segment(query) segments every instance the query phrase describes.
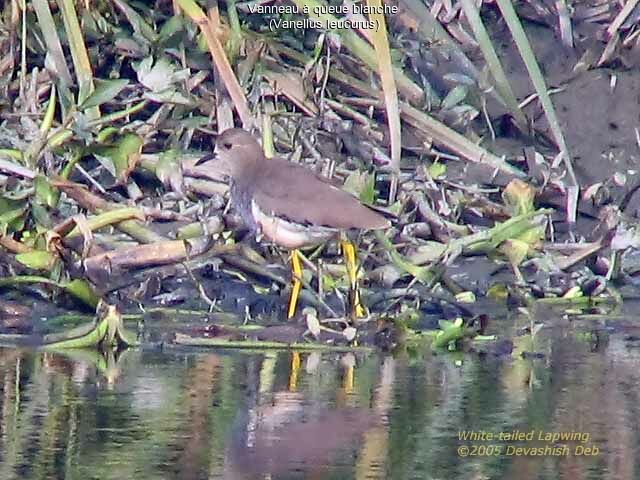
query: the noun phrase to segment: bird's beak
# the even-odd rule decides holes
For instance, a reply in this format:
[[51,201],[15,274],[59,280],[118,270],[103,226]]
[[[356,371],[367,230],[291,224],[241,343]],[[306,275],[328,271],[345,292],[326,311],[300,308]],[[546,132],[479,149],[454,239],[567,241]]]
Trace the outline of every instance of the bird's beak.
[[202,157],[196,161],[194,165],[197,166],[209,161],[217,158],[217,156],[215,152],[214,153],[208,154]]

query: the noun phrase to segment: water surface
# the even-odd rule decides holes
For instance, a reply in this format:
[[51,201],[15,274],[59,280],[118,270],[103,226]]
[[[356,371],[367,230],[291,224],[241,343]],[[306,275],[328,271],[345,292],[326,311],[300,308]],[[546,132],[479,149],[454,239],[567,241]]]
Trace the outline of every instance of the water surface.
[[[637,340],[627,331],[612,334],[597,342],[589,331],[601,328],[568,323],[559,318],[553,327],[547,325],[535,339],[536,358],[522,359],[507,355],[468,353],[433,353],[426,349],[403,350],[395,354],[309,353],[254,351],[129,350],[114,359],[88,352],[65,354],[0,348],[0,478],[191,479],[360,479],[517,478],[521,479],[636,478],[640,400]],[[510,320],[514,331],[519,320]]]

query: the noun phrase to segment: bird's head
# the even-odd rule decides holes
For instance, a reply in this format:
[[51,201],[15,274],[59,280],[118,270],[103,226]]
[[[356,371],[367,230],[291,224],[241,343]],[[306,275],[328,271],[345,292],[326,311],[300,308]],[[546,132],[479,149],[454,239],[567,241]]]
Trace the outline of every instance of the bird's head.
[[214,152],[199,159],[195,164],[198,165],[211,162],[216,164],[216,169],[224,174],[235,178],[244,171],[256,165],[263,157],[263,152],[260,146],[253,136],[243,129],[235,128],[226,130],[217,137]]

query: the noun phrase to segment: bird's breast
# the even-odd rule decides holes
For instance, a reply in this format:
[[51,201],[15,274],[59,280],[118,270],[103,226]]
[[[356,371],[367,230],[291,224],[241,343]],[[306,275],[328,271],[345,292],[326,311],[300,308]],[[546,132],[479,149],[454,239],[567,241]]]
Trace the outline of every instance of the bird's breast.
[[250,187],[236,182],[232,180],[231,187],[231,199],[233,207],[238,213],[247,227],[253,231],[257,230],[258,226],[255,221],[251,208],[253,193]]

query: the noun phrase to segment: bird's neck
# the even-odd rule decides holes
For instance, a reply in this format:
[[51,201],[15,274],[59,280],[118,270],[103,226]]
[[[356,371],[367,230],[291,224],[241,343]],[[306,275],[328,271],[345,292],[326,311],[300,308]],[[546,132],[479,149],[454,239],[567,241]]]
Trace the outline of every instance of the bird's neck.
[[238,161],[234,161],[232,168],[232,176],[235,184],[241,188],[246,188],[254,184],[259,177],[264,173],[266,165],[265,158],[260,154],[259,156],[255,155],[251,157],[247,156]]

